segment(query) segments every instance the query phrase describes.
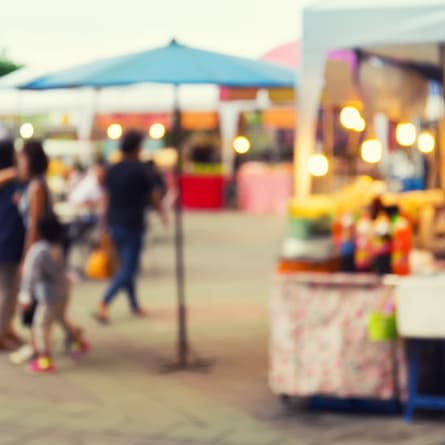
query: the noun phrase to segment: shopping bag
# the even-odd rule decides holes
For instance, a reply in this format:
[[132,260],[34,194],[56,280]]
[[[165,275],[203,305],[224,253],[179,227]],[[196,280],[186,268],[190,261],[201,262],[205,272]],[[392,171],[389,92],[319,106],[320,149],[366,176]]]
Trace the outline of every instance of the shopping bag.
[[117,268],[117,257],[113,243],[110,237],[106,234],[102,234],[97,245],[92,251],[87,261],[85,269],[85,273],[88,278],[98,280],[105,280],[111,278],[114,274]]
[[368,320],[368,337],[371,342],[385,342],[395,340],[397,337],[397,333],[396,318],[394,313],[388,314],[382,312],[376,311],[371,313],[370,314]]

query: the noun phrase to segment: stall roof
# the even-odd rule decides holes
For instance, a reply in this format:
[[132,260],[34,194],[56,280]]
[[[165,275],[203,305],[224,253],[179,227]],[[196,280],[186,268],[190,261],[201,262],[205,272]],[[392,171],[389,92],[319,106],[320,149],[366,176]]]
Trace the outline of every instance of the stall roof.
[[307,170],[307,160],[315,146],[315,128],[320,94],[322,89],[325,58],[328,51],[334,49],[355,49],[385,57],[395,62],[423,70],[436,77],[440,76],[440,43],[445,43],[445,0],[322,0],[309,3],[303,10],[303,44],[301,56],[302,68],[300,75],[299,115],[300,116],[296,156],[296,191],[298,196],[303,197],[307,196],[310,190],[310,180]]

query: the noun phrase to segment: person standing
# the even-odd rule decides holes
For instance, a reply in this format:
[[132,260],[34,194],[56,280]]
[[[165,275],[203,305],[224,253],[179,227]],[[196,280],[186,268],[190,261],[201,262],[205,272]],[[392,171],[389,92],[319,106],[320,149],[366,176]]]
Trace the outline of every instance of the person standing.
[[137,316],[147,316],[146,311],[141,307],[137,297],[136,288],[136,282],[146,226],[145,221],[146,207],[151,203],[159,212],[164,224],[168,223],[167,216],[162,207],[160,196],[156,193],[154,181],[147,171],[146,167],[140,160],[140,156],[144,135],[137,131],[129,131],[122,137],[120,149],[122,154],[122,161],[110,167],[106,174],[104,183],[105,193],[105,222],[119,255],[119,268],[101,302],[95,317],[101,323],[109,323],[108,308],[120,290],[126,291],[132,313]]
[[0,304],[0,350],[7,350],[16,349],[19,339],[13,328],[13,321],[17,300],[19,268],[23,252],[25,233],[25,229],[14,201],[14,196],[18,190],[18,186],[15,180],[14,164],[15,156],[14,144],[12,140],[1,140],[0,145],[0,171],[4,174],[10,170],[11,174],[6,176],[3,186],[0,190]]
[[[29,250],[40,238],[38,227],[39,221],[43,218],[53,214],[52,201],[46,180],[46,175],[49,163],[41,142],[37,140],[29,140],[24,145],[17,157],[17,172],[19,180],[26,185],[23,191],[17,198],[17,203],[26,231],[24,252],[25,256]],[[31,345],[25,345],[10,356],[11,363],[20,364],[29,360],[35,355],[36,351],[34,338],[31,330]],[[22,323],[26,328],[31,328],[37,304],[36,300],[33,300],[22,313]]]
[[27,185],[18,202],[19,208],[21,214],[26,228],[25,253],[39,239],[38,224],[41,218],[53,214],[52,201],[46,179],[49,162],[41,142],[37,140],[30,140],[24,144],[23,148],[19,153],[17,158],[18,178]]

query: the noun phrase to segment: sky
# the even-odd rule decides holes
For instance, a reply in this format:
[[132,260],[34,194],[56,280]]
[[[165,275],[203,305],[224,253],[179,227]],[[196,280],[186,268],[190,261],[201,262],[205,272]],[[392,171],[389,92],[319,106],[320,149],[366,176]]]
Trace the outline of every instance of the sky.
[[305,0],[18,0],[0,0],[1,25],[0,30],[0,49],[4,48],[9,58],[29,66],[50,69],[65,67],[97,58],[163,45],[174,37],[183,43],[247,57],[258,57],[277,45],[299,38],[301,7]]

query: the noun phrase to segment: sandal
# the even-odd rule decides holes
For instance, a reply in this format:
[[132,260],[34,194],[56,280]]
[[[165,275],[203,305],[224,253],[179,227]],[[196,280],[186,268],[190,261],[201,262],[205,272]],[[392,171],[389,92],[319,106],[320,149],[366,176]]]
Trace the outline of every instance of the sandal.
[[48,357],[41,357],[36,359],[30,364],[29,369],[32,373],[41,374],[48,373],[52,373],[56,372],[56,368],[52,360]]
[[16,351],[10,354],[9,358],[11,363],[16,365],[20,365],[25,363],[28,362],[36,357],[35,351],[34,350],[31,345],[24,345]]
[[137,308],[139,309],[133,310],[133,315],[140,318],[147,318],[149,316],[149,312],[145,309],[141,308]]
[[110,320],[108,316],[105,316],[96,312],[95,311],[92,315],[93,317],[99,324],[104,325],[108,325],[110,324]]

